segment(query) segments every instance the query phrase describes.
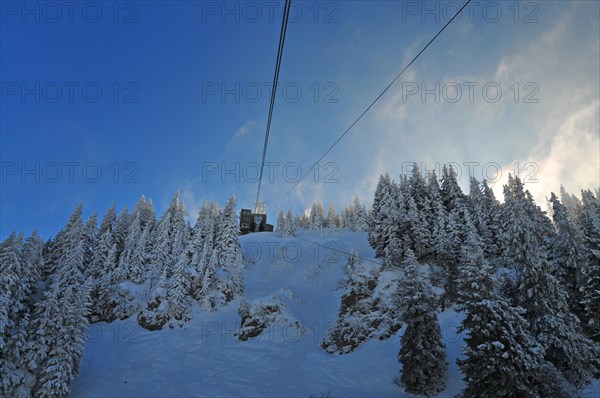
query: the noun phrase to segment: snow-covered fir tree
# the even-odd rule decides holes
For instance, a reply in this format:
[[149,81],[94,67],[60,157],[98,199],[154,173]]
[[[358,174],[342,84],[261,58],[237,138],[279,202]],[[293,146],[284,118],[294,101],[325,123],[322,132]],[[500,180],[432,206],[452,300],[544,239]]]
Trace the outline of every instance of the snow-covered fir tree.
[[113,202],[102,218],[98,232],[98,236],[102,236],[108,231],[113,232],[116,224],[117,218],[116,210],[114,202]]
[[166,211],[158,222],[154,230],[152,240],[154,246],[150,257],[151,277],[158,278],[166,268],[168,277],[172,274],[174,266],[177,261],[179,254],[187,247],[190,236],[189,224],[185,221],[186,213],[185,207],[180,198],[179,190],[175,195]]
[[516,263],[509,268],[517,269],[517,273],[513,287],[516,304],[527,310],[525,316],[530,325],[530,331],[545,350],[545,358],[555,366],[569,382],[578,387],[585,385],[600,368],[598,347],[583,334],[579,319],[570,311],[564,287],[554,275],[548,257],[548,248],[553,239],[554,228],[541,210],[535,204],[529,192],[524,192],[518,177],[509,180],[509,185],[505,187],[509,197],[503,210],[504,221],[503,225],[504,233],[508,231],[514,235],[509,242],[510,253],[505,253],[505,259],[512,259]]
[[560,192],[560,201],[565,207],[567,209],[568,217],[571,221],[576,221],[577,215],[581,206],[581,202],[579,198],[575,195],[567,192],[561,184],[559,194]]
[[330,228],[340,228],[341,224],[340,219],[334,206],[331,204],[328,209],[327,217],[326,222],[326,226]]
[[146,308],[138,314],[138,323],[143,327],[149,330],[160,330],[170,319],[170,311],[168,297],[169,283],[167,275],[167,269],[164,269],[157,287],[153,292],[150,300],[147,304]]
[[354,231],[369,231],[368,216],[364,206],[361,201],[358,195],[356,195],[351,206],[352,211],[351,216],[352,223],[351,228]]
[[29,318],[29,299],[35,282],[34,275],[28,275],[28,266],[22,254],[24,244],[23,237],[13,232],[6,241],[0,244],[0,394],[4,396],[13,396],[24,376],[21,371],[23,364],[22,358],[24,351],[24,335],[27,330]]
[[373,202],[371,210],[371,227],[369,231],[368,237],[370,245],[376,250],[376,255],[381,258],[384,254],[383,250],[384,224],[384,220],[389,216],[383,207],[390,201],[389,197],[391,196],[392,182],[387,172],[385,175],[381,175],[375,190]]
[[409,197],[407,201],[407,208],[406,215],[408,219],[408,223],[409,229],[405,231],[406,240],[410,242],[415,254],[419,258],[425,258],[429,256],[433,253],[433,249],[429,243],[431,240],[431,230],[427,224],[427,219],[424,214],[424,210],[420,210],[413,197]]
[[114,245],[116,255],[116,243],[111,230],[107,228],[104,233],[99,238],[92,257],[92,262],[89,271],[88,276],[95,280],[99,279],[106,273],[113,272],[117,264],[112,264],[110,269],[105,268],[106,262],[106,258]]
[[191,276],[189,268],[190,258],[188,251],[182,252],[175,266],[173,277],[170,284],[168,292],[169,309],[173,319],[184,322],[188,321],[191,307]]
[[417,395],[432,396],[444,390],[446,385],[446,375],[448,366],[447,357],[436,312],[437,306],[435,298],[430,288],[419,274],[419,264],[411,249],[407,249],[405,258],[402,265],[404,276],[398,295],[399,304],[402,309],[402,318],[407,326],[401,338],[401,348],[397,357],[402,364],[400,381],[406,392]]
[[425,178],[421,173],[420,169],[417,163],[413,163],[412,170],[408,182],[409,183],[408,190],[411,196],[417,205],[419,211],[423,210],[427,202],[428,194],[428,189],[427,182]]
[[239,233],[239,228],[237,220],[236,201],[235,196],[232,196],[224,207],[219,226],[214,253],[215,251],[218,261],[218,266],[217,277],[219,278],[220,288],[225,297],[225,301],[230,301],[237,296],[243,294],[244,288],[244,266],[242,260],[241,248],[238,237]]
[[[50,325],[55,327],[44,332],[50,333],[52,345],[45,358],[37,376],[37,382],[33,390],[33,395],[41,397],[59,397],[68,396],[70,382],[78,373],[79,365],[84,349],[85,337],[87,330],[87,310],[89,302],[80,300],[89,296],[89,286],[86,284],[82,286],[68,286],[58,294],[56,303],[57,307],[49,314],[53,321]],[[60,289],[56,285],[50,289]],[[50,304],[55,303],[51,299]]]
[[584,321],[588,333],[595,341],[600,343],[600,268],[598,265],[600,262],[600,200],[589,191],[582,191],[582,204],[578,216],[578,223],[583,230],[585,254],[581,272],[582,278],[580,289],[581,295],[581,303],[584,309]]
[[282,237],[294,237],[296,233],[296,223],[291,211],[292,210],[288,210],[285,220],[285,228],[282,232]]
[[534,254],[540,250],[547,252],[547,247],[554,233],[554,227],[544,213],[534,202],[529,192],[525,190],[520,179],[509,175],[508,182],[504,187],[504,203],[500,210],[499,217],[500,221],[499,240],[501,244],[501,264],[508,268],[514,268],[517,275],[522,271],[523,265],[528,263],[530,254]]
[[85,280],[83,272],[85,253],[84,247],[85,231],[81,218],[82,206],[76,208],[62,232],[61,238],[53,248],[58,254],[56,271],[51,276],[49,289],[44,295],[44,299],[37,303],[29,332],[26,356],[26,362],[31,374],[35,376],[35,382],[30,378],[29,385],[34,396],[46,397],[67,396],[70,382],[77,374],[79,362],[83,353],[84,340],[88,323],[87,317],[90,305],[90,284]]
[[188,250],[191,255],[191,267],[193,274],[191,285],[192,296],[198,300],[202,300],[202,295],[205,289],[203,282],[215,245],[217,238],[218,225],[221,211],[219,205],[215,203],[204,202],[199,212],[197,220],[192,232],[192,236]]
[[97,244],[98,238],[97,213],[92,214],[84,224],[83,241],[84,259],[83,263],[83,267],[84,275],[88,276],[91,270],[94,251]]
[[309,229],[310,227],[310,221],[308,216],[304,213],[295,216],[295,224],[298,228]]
[[582,299],[580,289],[583,279],[582,271],[584,267],[585,257],[585,251],[583,245],[583,235],[581,231],[569,218],[566,207],[560,202],[555,194],[551,193],[550,201],[552,208],[552,216],[556,232],[551,247],[550,259],[553,270],[568,296],[569,307],[572,312],[579,317],[583,317],[583,308],[581,304]]
[[310,229],[315,230],[322,230],[325,226],[325,212],[323,206],[321,202],[316,202],[312,205],[310,213],[309,220]]
[[276,231],[279,232],[283,232],[283,231],[285,228],[285,214],[282,208],[281,210],[280,208],[277,219]]
[[369,232],[369,242],[376,252],[377,257],[383,257],[385,253],[385,249],[393,236],[400,236],[400,231],[406,227],[408,218],[406,214],[403,210],[405,207],[405,201],[400,189],[387,175],[381,177],[378,185],[371,215],[371,222],[372,226]]
[[493,262],[498,255],[498,246],[497,242],[498,224],[497,214],[498,214],[499,205],[494,196],[493,192],[484,180],[482,187],[475,178],[471,178],[469,196],[468,194],[470,212],[473,223],[484,243],[485,256]]
[[[114,310],[118,303],[117,302],[118,281],[116,265],[117,253],[116,243],[113,243],[111,247],[104,257],[102,267],[103,271],[94,281],[90,295],[91,302],[90,311],[90,322],[111,322],[117,318],[116,313]],[[104,236],[111,235],[108,231]]]
[[125,244],[125,240],[129,229],[130,220],[130,216],[127,205],[125,206],[117,218],[114,227],[113,234],[115,241],[117,245],[117,254],[119,258],[124,249]]
[[466,315],[458,331],[468,331],[468,335],[465,339],[466,345],[463,349],[464,359],[458,359],[457,363],[463,373],[466,386],[460,396],[465,398],[478,397],[555,396],[566,398],[569,394],[561,377],[554,367],[545,360],[543,347],[529,331],[530,326],[523,316],[525,312],[521,307],[513,307],[495,288],[498,284],[491,266],[483,259],[481,241],[471,233],[462,252],[461,287],[465,289],[459,300],[458,309],[465,311]]

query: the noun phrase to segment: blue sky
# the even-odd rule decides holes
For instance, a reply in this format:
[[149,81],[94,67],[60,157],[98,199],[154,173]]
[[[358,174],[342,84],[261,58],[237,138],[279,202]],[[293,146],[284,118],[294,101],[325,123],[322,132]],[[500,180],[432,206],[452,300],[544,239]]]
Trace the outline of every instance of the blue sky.
[[[100,217],[113,201],[119,210],[127,204],[131,209],[141,195],[152,198],[159,215],[179,188],[193,220],[203,199],[224,201],[235,192],[239,207],[250,207],[256,195],[256,164],[260,161],[280,25],[282,2],[227,2],[171,1],[104,2],[73,2],[72,9],[59,2],[15,2],[1,2],[0,47],[0,154],[2,166],[0,185],[0,239],[14,230],[34,231],[48,238],[62,227],[76,204],[83,202],[85,216],[97,211]],[[278,206],[302,212],[314,199],[344,207],[357,193],[368,203],[380,172],[398,175],[406,164],[417,161],[427,170],[449,161],[461,166],[461,183],[466,187],[470,168],[476,177],[493,180],[498,193],[510,170],[519,173],[539,202],[563,183],[569,191],[600,186],[599,93],[600,4],[594,1],[550,2],[476,1],[436,41],[320,165],[319,177],[310,176]],[[377,1],[293,1],[267,158],[273,165],[273,180],[265,182],[261,198],[273,206],[290,187],[298,170],[304,171],[316,160],[443,25],[458,3]],[[268,209],[274,219],[278,208]],[[223,169],[234,170],[222,177]]]

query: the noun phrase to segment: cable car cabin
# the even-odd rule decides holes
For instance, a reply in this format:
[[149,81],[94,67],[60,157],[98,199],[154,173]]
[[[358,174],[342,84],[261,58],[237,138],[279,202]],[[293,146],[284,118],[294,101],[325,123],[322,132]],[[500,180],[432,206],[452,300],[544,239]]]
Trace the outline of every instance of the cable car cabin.
[[254,213],[248,209],[242,209],[240,213],[240,234],[246,234],[254,232],[272,232],[274,229],[273,225],[267,223],[267,218],[266,214],[262,214]]

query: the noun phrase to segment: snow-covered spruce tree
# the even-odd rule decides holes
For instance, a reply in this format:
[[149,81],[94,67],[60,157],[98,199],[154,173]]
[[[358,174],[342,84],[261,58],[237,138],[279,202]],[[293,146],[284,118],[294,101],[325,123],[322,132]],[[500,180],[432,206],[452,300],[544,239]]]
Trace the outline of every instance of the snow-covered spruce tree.
[[[420,218],[422,221],[421,229],[425,229],[427,233],[423,234],[425,240],[422,245],[427,249],[423,259],[427,261],[434,260],[437,254],[437,247],[440,241],[445,235],[438,228],[438,221],[441,216],[447,218],[445,213],[446,211],[442,201],[440,189],[436,174],[433,170],[428,176],[426,183],[426,195],[420,211]],[[446,222],[441,224],[445,228]],[[441,210],[444,214],[440,215]]]
[[119,258],[117,277],[120,282],[127,280],[140,284],[144,282],[144,275],[150,258],[152,229],[155,223],[155,217],[152,202],[147,200],[142,196],[129,217],[130,221],[122,253]]
[[586,326],[587,332],[596,342],[600,342],[600,268],[598,265],[600,262],[600,201],[589,191],[582,191],[582,205],[578,215],[578,223],[582,228],[584,237],[585,259],[583,263],[581,272],[582,278],[580,289],[582,301],[581,302],[584,308],[584,322]]
[[553,274],[548,259],[548,246],[553,238],[554,228],[543,212],[535,204],[529,192],[523,192],[519,178],[509,178],[509,185],[504,188],[507,196],[503,210],[503,239],[506,243],[504,259],[514,261],[514,265],[506,262],[507,266],[517,271],[513,288],[515,303],[526,310],[525,318],[530,323],[530,331],[545,350],[545,358],[555,366],[569,382],[578,387],[585,385],[600,366],[597,359],[600,355],[597,346],[582,334],[580,323],[577,317],[571,313],[563,287]]
[[[78,373],[79,363],[84,351],[85,337],[87,329],[87,310],[89,302],[79,300],[89,296],[89,286],[85,284],[81,286],[69,286],[58,294],[57,307],[51,315],[54,321],[51,325],[59,328],[49,330],[52,347],[48,352],[38,375],[38,379],[32,394],[37,397],[64,397],[68,396],[70,382]],[[56,285],[50,289],[58,289]]]
[[582,298],[579,289],[583,277],[581,273],[585,259],[585,251],[583,247],[583,235],[581,232],[569,218],[566,207],[560,202],[555,194],[551,193],[550,201],[552,208],[552,218],[557,232],[550,247],[551,249],[550,259],[553,270],[568,296],[568,301],[571,312],[581,318],[583,314],[583,309],[581,305]]
[[30,313],[26,312],[23,316],[12,334],[11,339],[6,347],[0,351],[0,388],[0,395],[9,397],[20,398],[27,398],[31,396],[31,390],[30,386],[33,381],[33,376],[28,370],[25,362],[26,356],[27,333],[29,326],[29,321]]
[[344,208],[343,208],[340,214],[340,223],[342,228],[351,229],[353,224],[353,213],[350,207],[349,206]]
[[323,206],[321,202],[316,202],[312,205],[309,218],[310,222],[310,229],[319,231],[323,229],[325,225],[325,214]]
[[442,251],[438,257],[443,261],[439,264],[443,269],[445,282],[444,286],[445,290],[441,301],[442,309],[452,306],[455,302],[458,291],[457,283],[460,270],[461,248],[466,239],[470,231],[475,229],[471,221],[471,217],[465,203],[461,201],[450,211],[446,228],[447,237],[442,240],[443,246]]
[[108,231],[113,232],[115,227],[116,221],[117,219],[115,206],[113,202],[102,218],[98,232],[98,236],[102,236]]
[[522,272],[522,267],[528,263],[529,254],[540,250],[547,253],[549,244],[554,233],[554,227],[543,211],[535,204],[528,191],[524,190],[521,180],[517,177],[508,176],[508,183],[504,187],[504,203],[499,212],[500,223],[499,240],[501,244],[501,264],[508,268],[515,268],[517,276]]
[[45,242],[43,252],[44,262],[43,271],[41,274],[42,279],[46,281],[56,270],[58,259],[59,254],[56,249],[59,245],[60,240],[63,233],[62,229],[55,236],[50,238]]
[[[141,225],[138,213],[134,217],[133,213],[123,248],[123,250],[119,258],[116,275],[118,283],[131,279],[134,254],[137,248],[138,241],[140,240],[142,234]],[[142,282],[138,280],[137,283]]]
[[391,239],[388,245],[384,251],[385,256],[384,259],[384,265],[383,269],[386,270],[401,269],[406,252],[406,251],[411,249],[404,243],[400,237],[394,235]]
[[524,310],[518,307],[511,307],[507,301],[500,299],[488,299],[469,305],[467,316],[461,325],[461,331],[469,330],[469,336],[466,340],[467,344],[462,351],[467,359],[456,361],[464,375],[466,386],[460,396],[464,398],[477,397],[571,397],[573,391],[551,364],[547,363],[543,356],[544,350],[529,333],[527,321],[522,317]]
[[286,237],[288,227],[287,226],[287,219],[285,214],[281,208],[277,223],[277,229],[279,233],[280,231],[281,237]]
[[419,209],[413,198],[409,197],[407,201],[408,206],[406,215],[408,219],[409,229],[404,231],[404,234],[411,243],[412,248],[415,254],[419,258],[426,258],[433,253],[433,248],[428,244],[431,240],[431,228],[427,224],[427,220],[423,211]]
[[327,227],[332,228],[338,228],[341,226],[340,223],[340,219],[333,204],[329,206],[326,223]]
[[132,214],[134,216],[139,215],[141,230],[148,229],[152,230],[156,223],[156,217],[153,204],[152,199],[146,200],[145,196],[142,196],[136,205]]
[[574,222],[576,221],[578,212],[581,205],[580,199],[575,195],[567,192],[561,184],[560,189],[560,202],[566,207],[569,219]]
[[360,262],[356,252],[353,251],[348,261],[347,265],[348,279],[345,290],[342,296],[338,317],[334,326],[328,330],[320,346],[329,353],[346,354],[353,351],[369,337],[369,331],[362,319],[362,315],[371,309],[372,300],[370,298],[373,290],[376,286],[376,276],[369,272],[365,265]]
[[399,190],[395,183],[390,178],[388,174],[381,176],[376,190],[371,215],[371,221],[372,225],[369,231],[369,242],[376,252],[376,257],[383,257],[385,254],[385,249],[388,244],[391,237],[398,235],[401,227],[401,208],[403,204]]
[[465,204],[466,199],[457,181],[457,174],[453,167],[444,165],[442,170],[441,189],[442,200],[448,212],[452,211],[457,206]]
[[462,351],[466,358],[456,360],[463,374],[466,386],[460,396],[464,398],[477,397],[496,397],[545,396],[568,397],[569,393],[565,388],[565,383],[554,367],[546,362],[544,355],[544,349],[529,332],[530,326],[523,316],[525,312],[521,307],[513,307],[496,290],[497,282],[492,268],[484,258],[480,238],[471,231],[462,251],[462,265],[459,285],[462,289],[458,301],[458,310],[465,311],[466,315],[458,331],[467,331],[466,345]]
[[472,221],[478,233],[481,237],[484,243],[484,251],[487,258],[494,259],[498,254],[498,249],[496,240],[496,236],[498,227],[497,218],[498,205],[492,190],[488,186],[484,180],[482,188],[476,179],[472,177],[470,181],[470,191],[468,197],[468,202]]
[[19,331],[24,327],[23,320],[28,319],[26,300],[31,288],[26,281],[21,279],[23,272],[23,266],[21,254],[23,239],[14,232],[0,246],[0,395],[9,397],[17,387],[20,381],[15,373],[19,367],[21,348],[18,342]]
[[156,278],[166,269],[168,277],[172,274],[173,268],[180,254],[187,246],[189,240],[190,234],[189,226],[185,220],[186,213],[184,205],[180,198],[179,190],[174,197],[165,213],[161,218],[153,231],[153,242],[154,246],[151,255],[151,277]]
[[296,232],[296,225],[295,220],[290,209],[287,213],[286,215],[285,228],[285,230],[281,232],[283,237],[294,237]]
[[91,216],[90,216],[84,225],[83,240],[84,257],[83,268],[84,274],[87,278],[92,272],[92,266],[93,254],[96,248],[98,237],[97,214],[95,213]]
[[543,252],[538,249],[528,258],[528,262],[516,282],[517,302],[527,310],[526,317],[530,324],[532,333],[545,349],[545,356],[564,376],[568,380],[577,387],[581,387],[588,383],[593,376],[600,371],[600,351],[598,346],[584,335],[578,318],[570,312],[566,296],[560,283],[551,273],[550,265]]
[[40,282],[42,281],[42,276],[44,272],[45,261],[44,256],[44,243],[36,230],[29,237],[25,239],[22,253],[23,271],[20,279],[25,286],[23,298],[26,297],[27,307],[31,310],[38,294],[41,290]]
[[394,335],[401,327],[400,312],[394,300],[399,282],[397,266],[390,270],[383,269],[379,266],[366,265],[360,262],[357,254],[353,253],[350,257],[347,267],[348,279],[341,300],[340,308],[335,325],[328,331],[320,346],[330,353],[345,354],[351,352],[366,341],[373,338],[386,339]]
[[107,229],[99,238],[93,254],[92,261],[88,276],[95,280],[99,279],[106,273],[114,271],[115,264],[111,269],[104,268],[105,264],[105,260],[111,249],[116,243],[112,233],[110,229]]
[[152,250],[151,231],[151,227],[146,225],[143,229],[141,234],[129,259],[130,260],[129,269],[129,280],[136,283],[141,284],[145,282],[145,276],[150,259],[150,254]]
[[26,360],[31,373],[36,375],[37,380],[33,386],[33,396],[47,397],[66,396],[71,379],[77,374],[80,359],[83,352],[84,340],[88,323],[87,316],[90,304],[89,300],[90,290],[89,282],[85,281],[83,273],[84,255],[84,229],[81,218],[81,205],[76,208],[55,247],[58,259],[55,273],[51,276],[49,288],[44,297],[36,306],[28,340]]
[[21,259],[22,241],[14,231],[0,247],[0,350],[4,350],[10,339],[12,330],[19,315],[25,308],[24,302],[26,298],[27,292],[31,287],[23,285],[25,281],[20,280],[23,269],[23,265]]
[[347,274],[349,281],[352,277],[352,276],[356,270],[357,266],[359,266],[360,262],[360,259],[358,253],[355,249],[352,249],[346,265],[346,276]]
[[58,278],[57,282],[60,287],[75,286],[82,286],[84,282],[83,268],[84,264],[84,229],[81,216],[82,214],[82,205],[80,204],[74,211],[70,217],[69,221],[61,233],[61,239],[57,241],[53,248],[58,254],[58,258],[56,270],[52,277],[52,281]]
[[38,301],[35,305],[29,332],[27,338],[25,354],[24,358],[29,376],[23,381],[30,397],[36,386],[37,377],[44,369],[49,354],[54,348],[57,342],[57,334],[61,327],[61,320],[60,314],[56,314],[59,310],[59,291],[55,288],[50,288],[44,292],[42,300]]
[[435,298],[429,286],[419,277],[419,265],[415,256],[411,249],[407,249],[402,266],[404,277],[398,292],[399,305],[401,306],[403,314],[402,318],[407,326],[401,338],[401,348],[397,357],[402,364],[400,380],[406,392],[417,395],[432,396],[444,390],[446,385],[446,375],[448,366],[447,357],[436,312],[437,305]]
[[231,301],[237,296],[243,294],[244,288],[244,268],[242,260],[241,248],[238,237],[239,233],[239,229],[237,221],[236,202],[235,196],[232,196],[229,200],[224,208],[219,228],[215,247],[215,251],[218,261],[218,267],[217,276],[219,279],[220,289],[224,296],[226,301]]
[[191,276],[189,269],[190,258],[188,252],[184,251],[180,256],[175,268],[168,292],[168,297],[170,313],[173,319],[184,322],[188,321],[192,302],[191,293]]
[[496,296],[489,292],[493,292],[498,289],[494,284],[497,280],[493,277],[494,273],[493,268],[485,257],[483,240],[472,224],[468,224],[466,240],[461,247],[459,261],[460,267],[456,284],[457,288],[456,301],[460,308],[466,308],[468,304],[491,298]]
[[158,285],[152,294],[152,296],[145,309],[138,314],[138,324],[148,330],[159,330],[170,320],[170,313],[168,297],[169,284],[167,274],[167,269],[164,269]]
[[427,182],[424,177],[421,173],[420,169],[417,163],[413,163],[412,171],[410,176],[408,180],[408,187],[410,195],[413,199],[418,207],[419,212],[423,210],[427,202],[428,192]]
[[[117,292],[119,288],[116,273],[116,264],[117,252],[116,243],[114,243],[105,256],[104,255],[103,271],[98,278],[94,280],[90,295],[91,301],[91,305],[89,317],[91,322],[113,322],[117,317],[114,310],[117,305]],[[104,236],[110,235],[106,232]]]
[[309,229],[310,227],[310,221],[306,214],[302,213],[302,214],[296,216],[295,219],[295,223],[298,228]]
[[129,228],[130,220],[130,216],[127,205],[125,206],[122,211],[117,218],[114,226],[113,235],[115,242],[117,245],[117,261],[123,251],[125,245],[125,241]]
[[206,202],[201,207],[197,220],[192,232],[192,236],[190,244],[188,248],[191,254],[191,267],[193,275],[191,285],[192,297],[197,300],[201,300],[204,288],[203,281],[205,275],[213,252],[216,240],[217,226],[220,216],[220,209],[218,204]]
[[280,209],[278,215],[277,220],[276,231],[282,233],[285,228],[285,214],[283,210],[284,209]]
[[430,177],[429,184],[429,194],[427,214],[430,219],[429,223],[431,230],[429,243],[434,255],[437,264],[444,264],[446,260],[445,257],[449,251],[451,246],[448,231],[449,215],[443,203],[440,189],[434,172]]
[[368,216],[364,206],[361,202],[359,197],[360,196],[356,195],[353,201],[352,206],[352,231],[368,231],[369,229],[368,220]]
[[212,250],[210,255],[207,259],[206,266],[202,275],[201,284],[201,288],[199,298],[202,307],[207,310],[212,311],[216,310],[217,306],[220,301],[219,283],[217,274],[219,263],[219,256],[217,250]]
[[153,233],[154,246],[150,258],[151,267],[150,274],[150,279],[157,279],[166,271],[169,275],[172,262],[172,256],[171,251],[172,241],[174,238],[172,235],[171,226],[172,212],[167,211],[159,220]]

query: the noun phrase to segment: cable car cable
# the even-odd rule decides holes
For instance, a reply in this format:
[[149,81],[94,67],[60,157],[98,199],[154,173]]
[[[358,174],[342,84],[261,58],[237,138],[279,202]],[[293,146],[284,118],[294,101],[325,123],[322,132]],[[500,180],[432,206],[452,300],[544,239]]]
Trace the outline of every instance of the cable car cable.
[[465,3],[443,27],[439,31],[419,52],[406,66],[385,88],[358,117],[344,132],[323,154],[294,184],[282,197],[281,199],[277,201],[273,207],[276,208],[300,183],[318,164],[347,134],[362,118],[388,90],[403,74],[420,56],[437,38],[446,28],[449,24],[453,22],[462,11],[472,0],[467,0]]
[[291,0],[286,0],[284,7],[282,24],[280,34],[276,65],[271,93],[268,117],[263,148],[259,179],[255,207],[255,211],[258,212],[258,208],[261,188],[265,161],[269,138],[272,118],[276,94],[277,87],[281,64],[286,34],[291,2]]

